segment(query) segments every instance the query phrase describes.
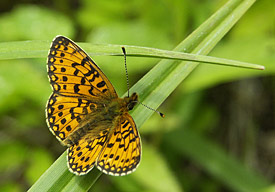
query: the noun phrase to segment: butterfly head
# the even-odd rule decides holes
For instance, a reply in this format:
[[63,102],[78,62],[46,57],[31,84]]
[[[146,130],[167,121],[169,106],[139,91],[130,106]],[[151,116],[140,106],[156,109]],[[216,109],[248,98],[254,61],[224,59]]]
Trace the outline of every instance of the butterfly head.
[[129,111],[133,109],[134,107],[138,102],[138,97],[137,93],[133,93],[130,97],[125,97],[125,98],[127,101],[127,107]]

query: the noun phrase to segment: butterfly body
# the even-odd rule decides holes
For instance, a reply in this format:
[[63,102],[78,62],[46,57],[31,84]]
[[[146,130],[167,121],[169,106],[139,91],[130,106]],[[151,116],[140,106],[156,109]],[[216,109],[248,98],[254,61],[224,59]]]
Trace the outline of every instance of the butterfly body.
[[62,144],[69,147],[75,144],[84,137],[88,142],[100,136],[102,132],[108,131],[110,135],[114,131],[117,124],[121,116],[122,116],[134,107],[138,100],[138,95],[134,92],[131,97],[119,98],[119,97],[112,100],[111,102],[98,105],[91,113],[87,114],[86,118],[80,121],[78,126],[75,131],[69,134],[66,139],[62,143]]
[[95,166],[103,172],[110,175],[119,176],[126,175],[134,171],[140,162],[141,154],[141,146],[140,137],[133,118],[128,113],[136,104],[138,100],[138,96],[135,92],[129,97],[119,98],[112,84],[101,70],[83,50],[71,40],[63,36],[57,36],[53,41],[49,52],[47,64],[48,75],[53,92],[48,101],[46,108],[46,117],[48,126],[50,130],[62,144],[68,147],[67,163],[70,171],[77,175],[83,175],[89,172]]

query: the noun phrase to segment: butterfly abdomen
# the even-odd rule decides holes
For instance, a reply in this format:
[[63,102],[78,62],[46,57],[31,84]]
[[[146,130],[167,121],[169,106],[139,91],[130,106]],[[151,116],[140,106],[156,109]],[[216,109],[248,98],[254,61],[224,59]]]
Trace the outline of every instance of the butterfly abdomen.
[[[77,129],[68,136],[63,142],[65,145],[70,146],[77,143],[80,140],[85,137],[90,140],[92,140],[101,136],[101,132],[107,131],[110,129],[110,125],[112,125],[112,121],[105,121],[101,119],[94,119],[91,121],[85,121],[81,123],[82,126],[77,128]],[[87,137],[88,135],[90,137]]]

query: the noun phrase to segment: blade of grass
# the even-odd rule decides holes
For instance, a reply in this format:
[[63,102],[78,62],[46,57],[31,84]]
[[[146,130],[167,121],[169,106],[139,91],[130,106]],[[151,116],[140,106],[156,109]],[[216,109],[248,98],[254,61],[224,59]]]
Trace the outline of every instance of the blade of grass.
[[[93,45],[88,43],[79,43],[80,46],[91,55],[123,55],[121,49],[122,46],[126,48],[127,52],[127,56],[160,58],[187,61],[202,62],[208,64],[213,64],[229,66],[254,69],[264,70],[264,66],[238,61],[201,55],[186,53],[175,51],[171,51],[145,47],[134,46],[124,45]],[[35,58],[46,58],[50,43],[50,41],[25,41],[21,42],[8,42],[0,43],[0,59],[4,60],[5,59]]]
[[[251,1],[231,0],[218,11],[195,31],[174,50],[179,51],[191,52],[195,54],[207,54],[238,20],[255,1]],[[158,64],[149,72],[136,84],[132,87],[131,91],[139,92],[141,101],[156,109],[171,93],[185,77],[187,77],[197,65],[192,62],[185,62],[163,60]],[[80,182],[82,186],[74,190],[83,191],[87,191],[96,180],[94,171],[97,169],[93,169],[88,175],[79,177],[76,179],[67,179],[66,181],[68,186],[80,186]],[[143,107],[138,106],[132,113],[133,116],[139,128],[153,113]],[[49,174],[45,176],[43,175],[32,187],[29,191],[36,191],[41,182],[44,182],[51,186],[59,184],[48,182],[46,177],[53,177],[54,175]],[[54,164],[50,169],[54,169],[62,163],[66,164],[64,158],[63,162],[60,161]],[[60,170],[59,175],[70,174],[67,170]],[[60,176],[56,176],[56,181],[59,181]],[[46,174],[51,171],[47,171]],[[47,187],[45,183],[44,187]]]
[[67,152],[64,152],[51,166],[36,182],[28,191],[53,191],[87,191],[97,180],[102,173],[98,169],[94,169],[86,175],[88,176],[76,176],[72,173],[68,171],[68,169],[66,161]]
[[[184,51],[196,54],[205,54],[209,53],[222,37],[227,33],[246,11],[255,1],[247,0],[233,0],[227,2],[223,7],[214,14],[173,50],[178,51]],[[184,62],[168,60],[162,60],[136,84],[132,87],[131,91],[137,90],[143,103],[156,109],[178,85],[189,75],[198,64],[193,62]],[[132,113],[135,117],[136,121],[142,124],[151,116],[153,112],[141,106],[137,106]]]
[[[187,62],[182,62],[177,65],[173,65],[171,61],[162,61],[157,65],[138,82],[132,89],[139,89],[139,93],[142,93],[141,100],[146,104],[156,109],[167,97],[167,93],[171,93],[180,83],[198,64]],[[222,17],[219,11],[215,14],[176,48],[176,50],[185,50],[200,54],[207,54],[234,24],[246,11],[255,1],[248,0],[246,1],[239,1],[229,1],[225,7],[231,13],[224,17],[221,22],[211,23],[213,17],[218,15]],[[224,170],[218,171],[211,166],[211,164],[201,163],[201,159],[192,156],[193,159],[207,170],[211,174],[234,190],[245,191],[250,191],[254,188],[253,192],[267,186],[268,182],[264,180],[255,173],[251,172],[243,172],[246,174],[240,173],[245,169],[241,164],[235,165],[235,161],[229,162],[231,163],[226,162],[234,168],[234,171],[230,170],[226,166]],[[137,122],[141,122],[142,125],[153,112],[150,111],[138,106],[135,110],[133,114]],[[205,37],[201,37],[200,34],[204,34],[202,30],[209,27],[207,26],[213,27]],[[200,138],[192,138],[194,139],[193,143],[199,142]],[[196,152],[199,153],[203,151],[203,149],[198,148]],[[240,180],[241,175],[246,175],[245,179]],[[221,158],[220,164],[224,163]],[[147,89],[151,89],[149,93]],[[197,47],[192,45],[197,44]],[[235,7],[236,3],[239,5]]]
[[63,153],[40,178],[36,181],[35,186],[33,185],[31,189],[28,191],[39,191],[39,189],[43,189],[45,191],[50,191],[50,189],[55,189],[56,191],[60,191],[66,186],[67,182],[69,182],[72,180],[73,176],[73,174],[67,174],[70,173],[66,171],[68,170],[66,163],[66,155],[67,154]]

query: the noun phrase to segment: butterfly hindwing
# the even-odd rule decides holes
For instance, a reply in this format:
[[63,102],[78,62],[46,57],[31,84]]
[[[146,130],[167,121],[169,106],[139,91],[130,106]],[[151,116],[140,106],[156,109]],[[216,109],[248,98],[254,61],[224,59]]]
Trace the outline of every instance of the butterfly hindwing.
[[110,136],[108,141],[102,150],[96,164],[98,168],[107,174],[118,176],[126,175],[132,172],[136,169],[140,162],[141,156],[141,143],[139,134],[135,124],[131,116],[127,112],[119,121],[114,131]]
[[93,168],[97,158],[103,147],[107,139],[108,132],[101,132],[100,137],[96,138],[92,140],[86,137],[82,138],[77,144],[75,144],[68,148],[68,152],[67,159],[69,170],[74,173],[78,175],[82,175],[87,173],[88,172]]
[[47,122],[50,129],[53,134],[62,142],[71,133],[76,129],[80,122],[86,115],[90,113],[95,112],[98,106],[97,104],[85,99],[81,99],[76,97],[67,97],[61,96],[55,93],[53,93],[50,97],[47,106],[46,112]]

